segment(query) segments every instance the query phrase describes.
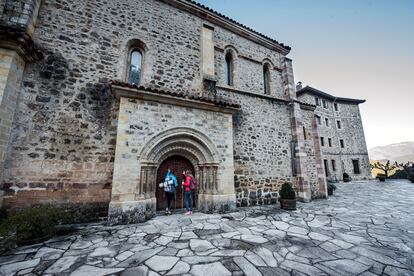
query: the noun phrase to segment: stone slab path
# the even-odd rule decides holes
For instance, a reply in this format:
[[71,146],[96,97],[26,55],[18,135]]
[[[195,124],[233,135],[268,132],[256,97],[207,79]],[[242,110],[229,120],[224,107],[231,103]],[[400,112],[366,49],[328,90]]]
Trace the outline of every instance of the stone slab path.
[[91,224],[81,227],[76,234],[52,239],[42,244],[18,248],[8,255],[0,256],[0,275],[85,275],[89,276],[112,275],[247,275],[414,275],[414,184],[403,181],[384,182],[367,181],[339,184],[335,195],[326,200],[316,200],[310,203],[299,203],[298,211],[283,211],[277,206],[242,208],[237,212],[228,214],[209,214],[195,213],[191,218],[178,214],[169,217],[159,216],[145,223],[125,226],[106,226],[102,224]]

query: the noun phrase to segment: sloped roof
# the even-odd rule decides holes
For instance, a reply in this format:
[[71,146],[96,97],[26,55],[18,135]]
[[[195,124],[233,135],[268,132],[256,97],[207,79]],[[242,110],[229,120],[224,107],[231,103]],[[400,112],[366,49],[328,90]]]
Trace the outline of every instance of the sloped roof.
[[358,104],[364,103],[366,100],[362,99],[354,99],[350,98],[338,97],[332,95],[317,89],[309,86],[306,86],[296,92],[297,96],[298,97],[302,95],[307,93],[316,96],[337,102],[349,103]]

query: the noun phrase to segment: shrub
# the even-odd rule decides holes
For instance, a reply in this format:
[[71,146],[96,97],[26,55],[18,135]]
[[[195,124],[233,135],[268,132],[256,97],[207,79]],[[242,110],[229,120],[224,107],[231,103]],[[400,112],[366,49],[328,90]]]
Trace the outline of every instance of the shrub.
[[349,182],[350,181],[350,177],[349,174],[345,173],[343,173],[343,181],[345,182]]
[[0,225],[0,244],[3,249],[9,249],[17,245],[24,245],[39,242],[48,239],[56,233],[56,226],[61,223],[67,220],[67,214],[61,209],[48,206],[40,206],[38,207],[28,208],[11,215],[2,221]]
[[282,186],[280,192],[279,190],[280,198],[283,199],[295,199],[296,197],[296,195],[294,189],[293,189],[291,184],[287,182],[285,182]]
[[409,180],[413,183],[414,183],[414,173],[413,173],[409,176]]
[[377,174],[376,178],[380,180],[378,181],[384,182],[386,178],[386,175],[384,174],[378,173],[380,174]]
[[328,190],[335,191],[337,187],[336,186],[334,183],[329,182],[327,185]]

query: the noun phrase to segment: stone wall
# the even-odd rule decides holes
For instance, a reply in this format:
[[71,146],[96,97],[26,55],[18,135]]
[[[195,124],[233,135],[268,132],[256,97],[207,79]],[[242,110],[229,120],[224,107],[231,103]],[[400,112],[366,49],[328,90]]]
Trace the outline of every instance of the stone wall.
[[[342,180],[342,174],[346,171],[354,180],[370,178],[370,170],[369,161],[362,121],[358,104],[338,102],[338,111],[334,110],[333,102],[326,99],[328,107],[324,108],[322,104],[315,109],[315,114],[321,117],[321,123],[318,127],[319,136],[324,138],[324,146],[321,145],[322,159],[328,161],[329,180],[334,181]],[[315,96],[308,94],[304,94],[299,97],[302,101],[313,104],[315,103]],[[354,174],[352,163],[352,159],[359,160],[360,168],[360,174]],[[340,145],[340,139],[344,139],[344,149]],[[332,160],[335,160],[335,171],[332,165]],[[341,128],[339,129],[336,121],[340,121]],[[329,137],[331,140],[332,146],[329,146]],[[327,127],[325,119],[328,119],[328,125]]]
[[[195,169],[195,176],[199,184],[199,197],[198,209],[206,211],[217,211],[231,210],[235,208],[234,183],[232,113],[220,110],[209,110],[200,103],[160,97],[154,100],[143,100],[141,95],[136,99],[121,97],[120,104],[112,197],[109,213],[111,223],[143,221],[155,214],[155,192],[157,184],[155,180],[156,169],[167,157],[179,154],[189,159]],[[134,97],[138,92],[132,91],[130,96]]]
[[322,163],[317,123],[315,118],[315,114],[313,110],[302,109],[302,116],[304,136],[304,147],[306,155],[304,159],[304,165],[310,186],[311,194],[311,198],[322,198],[327,196],[326,191],[327,193],[326,184]]
[[[278,52],[262,47],[258,47],[258,45],[244,38],[234,34],[230,34],[225,30],[217,26],[214,33],[214,38],[216,43],[215,60],[217,84],[229,88],[262,95],[264,92],[263,66],[266,62],[271,64],[270,77],[270,95],[275,97],[282,98],[286,97],[282,81],[282,72],[284,56]],[[233,86],[227,86],[225,79],[225,56],[228,50],[232,53],[234,66],[233,71]]]
[[[17,108],[17,114],[11,135],[11,143],[8,150],[5,177],[6,196],[5,201],[7,208],[19,208],[37,203],[76,204],[85,204],[89,202],[103,206],[109,202],[112,182],[118,106],[111,96],[107,83],[109,79],[125,79],[129,46],[134,39],[139,40],[144,52],[142,84],[179,92],[202,93],[202,79],[200,71],[200,32],[205,20],[161,2],[152,0],[132,1],[126,0],[114,2],[90,1],[60,1],[44,0],[41,5],[33,38],[44,55],[43,60],[26,65]],[[290,173],[289,147],[290,133],[287,118],[284,114],[286,107],[251,97],[236,95],[245,108],[236,126],[238,154],[250,159],[247,171],[252,174],[242,180],[245,186],[251,185],[256,195],[275,192],[279,183],[289,179]],[[240,56],[236,83],[238,87],[254,93],[262,93],[262,63],[265,59],[273,65],[271,85],[272,95],[282,97],[283,93],[280,70],[282,54],[252,42],[217,26],[213,26],[216,49],[216,75],[222,83],[222,53],[227,45],[234,44]],[[265,140],[260,141],[257,161],[252,151],[253,137],[245,132],[260,132],[259,140],[268,135],[275,135],[271,139],[275,144],[267,145]],[[274,118],[268,118],[268,125],[262,125],[263,114],[251,112],[260,105],[264,112],[270,107],[275,109]],[[256,202],[253,192],[239,197],[246,200],[252,196],[252,203]],[[271,164],[271,172],[263,172],[266,164]],[[247,160],[237,160],[242,164],[246,165]],[[250,151],[244,155],[243,150]]]
[[23,59],[14,50],[0,49],[0,190],[0,208],[3,203],[3,188],[4,170],[7,151],[10,141],[10,136],[15,112],[25,63]]
[[287,181],[292,183],[291,156],[291,145],[292,137],[290,123],[290,109],[286,102],[281,102],[274,99],[253,97],[247,94],[234,91],[229,91],[225,89],[219,89],[218,94],[226,98],[230,98],[241,105],[241,109],[235,116],[233,125],[234,127],[234,153],[235,175],[235,185],[237,201],[237,206],[246,206],[276,203],[276,201],[281,184]]

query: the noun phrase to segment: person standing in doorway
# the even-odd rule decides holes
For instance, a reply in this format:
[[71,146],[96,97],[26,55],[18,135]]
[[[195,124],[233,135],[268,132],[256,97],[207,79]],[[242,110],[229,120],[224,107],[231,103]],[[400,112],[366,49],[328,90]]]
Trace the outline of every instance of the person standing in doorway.
[[192,215],[193,203],[193,199],[194,193],[196,189],[196,181],[194,177],[191,173],[190,171],[183,171],[183,181],[182,185],[184,186],[185,190],[185,205],[186,211],[185,215]]
[[175,194],[175,189],[177,188],[178,184],[173,170],[168,169],[167,173],[164,179],[164,182],[159,185],[163,185],[166,197],[167,197],[167,204],[165,214],[167,215],[171,215],[171,209]]

